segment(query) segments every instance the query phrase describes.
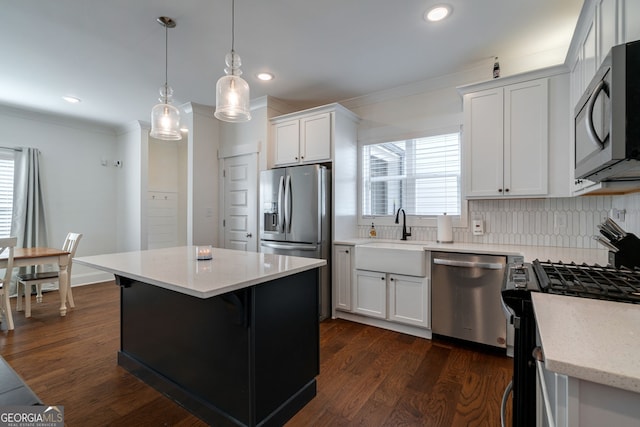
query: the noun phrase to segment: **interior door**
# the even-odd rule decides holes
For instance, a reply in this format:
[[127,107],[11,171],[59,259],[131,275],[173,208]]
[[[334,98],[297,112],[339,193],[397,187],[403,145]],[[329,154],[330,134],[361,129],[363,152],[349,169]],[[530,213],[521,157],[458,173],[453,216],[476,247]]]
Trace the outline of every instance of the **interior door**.
[[224,188],[224,248],[248,251],[257,251],[258,230],[257,225],[257,202],[258,198],[257,181],[257,154],[254,153],[226,158],[225,157],[223,170]]

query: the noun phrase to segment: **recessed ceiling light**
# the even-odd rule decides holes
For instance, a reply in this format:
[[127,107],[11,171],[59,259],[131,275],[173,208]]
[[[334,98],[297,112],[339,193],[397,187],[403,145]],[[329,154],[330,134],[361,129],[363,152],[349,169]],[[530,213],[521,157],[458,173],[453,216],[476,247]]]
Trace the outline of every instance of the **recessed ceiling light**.
[[81,102],[81,99],[78,98],[73,96],[64,96],[61,98],[69,103],[76,104]]
[[451,14],[452,10],[451,6],[446,4],[437,5],[432,7],[424,13],[424,19],[431,22],[436,22],[442,20]]
[[255,75],[260,80],[265,81],[269,81],[274,79],[274,75],[270,73],[266,72],[261,72]]

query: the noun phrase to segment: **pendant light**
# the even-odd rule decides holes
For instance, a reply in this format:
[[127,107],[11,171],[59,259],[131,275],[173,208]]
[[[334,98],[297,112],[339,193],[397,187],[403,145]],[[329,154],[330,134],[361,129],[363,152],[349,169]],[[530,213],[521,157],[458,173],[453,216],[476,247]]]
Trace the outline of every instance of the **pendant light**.
[[241,64],[241,60],[239,55],[235,53],[234,47],[235,19],[235,0],[232,0],[232,36],[231,51],[225,57],[225,61],[227,66],[224,70],[226,74],[218,80],[216,87],[216,107],[214,116],[220,120],[228,122],[245,122],[251,120],[250,109],[250,92],[248,83],[240,77],[242,73],[240,69]]
[[151,115],[151,127],[150,136],[157,139],[166,140],[179,140],[183,138],[180,131],[180,115],[179,111],[175,106],[171,105],[172,100],[173,90],[167,83],[168,53],[168,29],[176,27],[176,22],[171,18],[163,16],[157,18],[157,22],[165,27],[165,83],[160,89],[160,103],[153,107]]

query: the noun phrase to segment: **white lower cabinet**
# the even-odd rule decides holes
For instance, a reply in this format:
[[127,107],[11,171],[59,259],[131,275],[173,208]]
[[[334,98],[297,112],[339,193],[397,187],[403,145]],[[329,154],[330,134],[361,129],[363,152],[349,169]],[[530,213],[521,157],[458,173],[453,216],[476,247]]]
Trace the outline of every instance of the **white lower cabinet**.
[[356,273],[356,280],[354,292],[354,302],[353,312],[373,317],[386,318],[387,311],[386,308],[386,296],[387,282],[385,273],[357,270]]
[[538,390],[537,405],[538,409],[536,426],[541,427],[553,426],[558,427],[637,427],[640,423],[640,393],[630,391],[556,373],[542,367],[548,399],[549,413],[545,408],[542,386],[538,378]]
[[334,301],[333,305],[334,309],[333,317],[335,317],[335,309],[348,311],[352,311],[352,286],[353,264],[353,259],[354,247],[350,245],[334,245],[333,264],[333,295]]
[[429,282],[427,277],[419,277],[361,270],[356,270],[353,296],[353,312],[368,316],[426,328],[430,328],[430,301]]
[[394,274],[389,276],[388,288],[389,292],[388,318],[393,321],[400,322],[423,327],[430,328],[430,318],[429,314],[430,298],[428,278],[398,275]]

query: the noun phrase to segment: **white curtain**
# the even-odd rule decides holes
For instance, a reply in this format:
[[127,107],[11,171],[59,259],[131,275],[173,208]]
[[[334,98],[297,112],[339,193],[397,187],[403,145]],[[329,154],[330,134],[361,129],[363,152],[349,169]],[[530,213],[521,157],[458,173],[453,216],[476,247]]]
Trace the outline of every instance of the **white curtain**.
[[[21,151],[16,152],[14,168],[14,185],[13,208],[11,235],[17,237],[17,247],[48,247],[43,194],[41,189],[39,160],[40,156],[39,149],[23,147]],[[11,289],[12,294],[15,289]]]

